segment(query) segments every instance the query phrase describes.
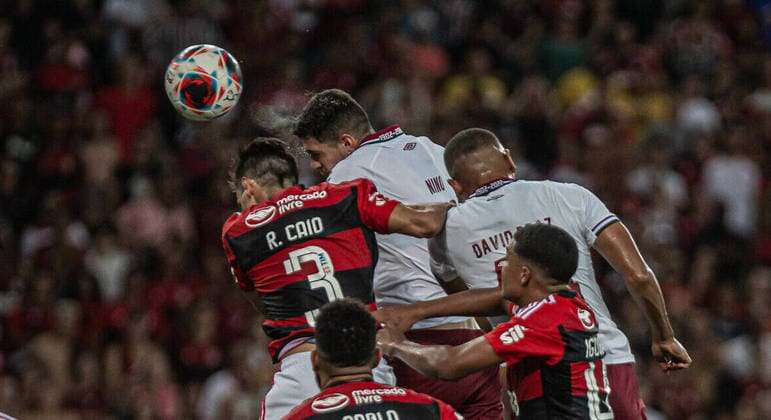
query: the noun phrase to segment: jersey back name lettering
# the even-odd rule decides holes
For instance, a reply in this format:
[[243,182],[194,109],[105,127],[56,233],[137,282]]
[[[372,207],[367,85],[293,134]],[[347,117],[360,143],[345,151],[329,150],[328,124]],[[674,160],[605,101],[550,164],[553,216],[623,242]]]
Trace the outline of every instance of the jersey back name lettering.
[[282,191],[271,199],[231,216],[224,225],[222,239],[224,249],[238,286],[245,291],[258,293],[263,303],[264,314],[263,329],[271,340],[269,351],[275,362],[291,348],[313,338],[316,311],[327,302],[344,297],[352,297],[374,307],[373,272],[378,256],[375,232],[387,232],[390,214],[398,203],[379,194],[370,181],[357,180],[339,185],[324,183],[308,189],[292,187]]

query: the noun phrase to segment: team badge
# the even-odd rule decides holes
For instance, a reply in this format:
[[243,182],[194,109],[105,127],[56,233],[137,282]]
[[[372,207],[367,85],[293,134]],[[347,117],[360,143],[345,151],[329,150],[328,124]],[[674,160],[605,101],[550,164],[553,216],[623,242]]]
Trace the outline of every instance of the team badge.
[[313,401],[311,405],[312,411],[316,413],[324,413],[339,410],[349,405],[350,399],[347,395],[337,393],[318,398]]
[[271,206],[261,208],[254,210],[246,216],[244,220],[245,224],[249,227],[254,228],[261,226],[271,221],[274,217],[276,213],[276,207],[271,205]]
[[581,322],[586,329],[591,329],[595,327],[595,324],[590,312],[586,310],[580,309],[578,309],[578,316]]
[[369,201],[372,202],[377,206],[382,206],[386,203],[386,199],[385,198],[382,194],[378,192],[373,192],[369,197]]

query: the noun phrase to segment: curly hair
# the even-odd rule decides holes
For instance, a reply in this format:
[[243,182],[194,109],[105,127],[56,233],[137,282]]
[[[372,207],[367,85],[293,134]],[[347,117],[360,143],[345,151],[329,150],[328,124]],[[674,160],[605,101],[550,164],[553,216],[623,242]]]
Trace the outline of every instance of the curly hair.
[[546,272],[548,276],[563,284],[568,283],[576,271],[578,262],[578,249],[575,241],[565,230],[553,225],[542,223],[532,223],[517,229],[514,236],[515,242],[513,248],[517,255],[530,261]]
[[354,299],[340,299],[327,304],[322,307],[316,321],[315,333],[317,349],[324,359],[333,365],[339,367],[363,366],[369,363],[375,351],[376,329],[376,321],[364,305]]

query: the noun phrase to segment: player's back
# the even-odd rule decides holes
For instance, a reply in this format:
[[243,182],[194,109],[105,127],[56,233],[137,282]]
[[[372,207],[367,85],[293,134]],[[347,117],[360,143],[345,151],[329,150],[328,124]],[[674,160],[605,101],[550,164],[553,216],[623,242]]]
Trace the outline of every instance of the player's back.
[[387,232],[389,214],[398,203],[378,196],[373,184],[365,179],[337,185],[325,183],[304,190],[299,187],[285,189],[273,197],[229,218],[223,228],[222,241],[238,286],[244,290],[257,292],[263,304],[264,312],[263,329],[271,340],[269,350],[275,362],[289,350],[313,338],[315,313],[324,303],[343,297],[351,297],[374,306],[372,285],[373,273],[378,254],[374,231]]
[[320,420],[345,419],[369,419],[396,420],[400,419],[451,420],[462,419],[450,406],[427,395],[418,393],[407,389],[380,384],[373,382],[350,382],[324,389],[319,395],[307,400],[291,412],[285,419],[290,420],[315,419]]
[[498,285],[494,262],[505,256],[507,245],[512,241],[515,228],[530,223],[546,223],[553,224],[567,231],[576,241],[579,253],[578,267],[572,280],[579,284],[581,293],[600,319],[601,338],[608,354],[607,362],[622,363],[634,361],[628,341],[613,321],[597,284],[591,257],[591,246],[603,229],[618,220],[593,193],[577,185],[547,181],[530,181],[503,179],[481,188],[462,204],[448,213],[446,229],[441,246],[458,274],[472,287],[494,287]]
[[[443,148],[426,137],[417,137],[404,133],[399,126],[391,126],[364,139],[358,149],[334,167],[329,177],[329,182],[340,182],[356,178],[366,178],[372,180],[380,192],[401,202],[412,204],[446,202],[457,199],[454,192],[447,182],[449,176],[443,164]],[[447,295],[431,271],[427,240],[398,234],[390,235],[377,235],[380,256],[375,272],[375,293],[378,304],[405,304],[440,298]],[[466,318],[455,317],[422,321],[415,326],[423,328],[445,323],[462,321]]]
[[499,325],[485,337],[495,351],[509,366],[509,383],[514,389],[520,409],[519,418],[536,420],[543,419],[581,420],[586,419],[614,419],[608,401],[610,393],[605,365],[602,360],[604,354],[598,335],[598,323],[595,315],[587,303],[575,291],[562,291],[518,309],[508,322]]

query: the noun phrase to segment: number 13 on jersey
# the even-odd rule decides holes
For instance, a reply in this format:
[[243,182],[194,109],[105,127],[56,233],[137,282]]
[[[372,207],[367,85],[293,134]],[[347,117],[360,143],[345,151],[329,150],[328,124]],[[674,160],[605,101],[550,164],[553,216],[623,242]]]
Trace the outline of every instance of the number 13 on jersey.
[[[313,262],[316,267],[316,272],[308,275],[307,278],[311,289],[323,289],[329,302],[342,298],[344,295],[338,281],[334,276],[334,267],[328,253],[323,249],[317,246],[308,246],[288,253],[288,259],[283,261],[286,274],[294,274],[302,269],[302,264],[308,262]],[[319,310],[315,309],[305,313],[307,321],[310,326],[315,326],[315,319]]]

